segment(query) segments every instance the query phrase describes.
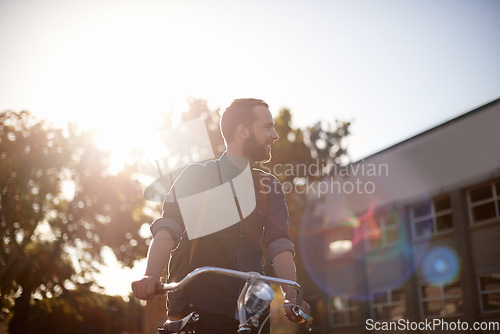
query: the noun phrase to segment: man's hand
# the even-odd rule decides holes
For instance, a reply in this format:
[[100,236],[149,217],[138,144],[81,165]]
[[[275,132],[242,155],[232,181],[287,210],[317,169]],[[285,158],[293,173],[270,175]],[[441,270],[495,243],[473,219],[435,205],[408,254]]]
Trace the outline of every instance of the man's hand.
[[160,295],[160,293],[156,291],[161,291],[161,284],[159,279],[172,250],[174,246],[174,242],[170,234],[167,230],[159,230],[153,238],[149,248],[147,259],[147,264],[145,274],[142,279],[132,282],[132,291],[137,298],[145,300],[154,298]]
[[[283,251],[275,256],[272,262],[276,277],[292,281],[296,281],[295,267],[295,263],[293,259],[293,255],[291,251]],[[292,308],[296,302],[296,293],[295,289],[289,286],[283,285],[282,289],[285,295],[285,308],[286,316],[289,320],[293,322],[300,323],[303,319],[299,316],[297,316],[293,313]],[[301,305],[304,311],[308,314],[310,313],[310,306],[304,300]]]
[[[292,310],[292,307],[296,305],[296,301],[285,300],[284,303],[287,306],[283,307],[285,308],[285,312],[287,319],[293,322],[297,323],[301,323],[304,319],[299,316],[296,316]],[[302,307],[303,311],[309,315],[310,315],[310,307],[308,303],[304,301],[302,303]]]
[[145,300],[152,299],[159,295],[157,291],[161,291],[162,286],[160,281],[157,277],[151,276],[144,276],[143,278],[137,281],[132,282],[132,290],[134,294],[137,298]]

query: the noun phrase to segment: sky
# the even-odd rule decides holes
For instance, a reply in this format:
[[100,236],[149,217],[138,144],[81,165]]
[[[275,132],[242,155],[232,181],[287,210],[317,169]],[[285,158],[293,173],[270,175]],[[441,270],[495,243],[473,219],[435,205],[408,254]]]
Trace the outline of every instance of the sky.
[[207,99],[210,108],[225,108],[234,98],[255,97],[267,100],[273,115],[286,106],[292,111],[294,126],[305,128],[318,122],[352,121],[351,135],[347,143],[351,159],[356,161],[413,136],[500,97],[500,2],[496,0],[432,0],[256,1],[86,0],[0,0],[0,110],[26,110],[57,125],[75,122],[84,128],[96,128],[100,134],[99,141],[103,147],[113,150],[115,159],[124,159],[123,154],[155,126],[164,112],[180,113],[187,108],[186,101],[190,97]]

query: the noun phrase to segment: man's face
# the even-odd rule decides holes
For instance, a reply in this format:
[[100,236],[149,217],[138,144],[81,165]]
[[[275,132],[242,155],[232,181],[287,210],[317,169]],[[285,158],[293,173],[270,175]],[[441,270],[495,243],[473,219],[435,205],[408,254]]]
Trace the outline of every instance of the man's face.
[[274,122],[270,111],[264,106],[257,106],[253,109],[256,116],[256,121],[249,127],[250,135],[243,144],[243,154],[252,162],[268,162],[271,158],[271,146],[279,137],[274,128]]

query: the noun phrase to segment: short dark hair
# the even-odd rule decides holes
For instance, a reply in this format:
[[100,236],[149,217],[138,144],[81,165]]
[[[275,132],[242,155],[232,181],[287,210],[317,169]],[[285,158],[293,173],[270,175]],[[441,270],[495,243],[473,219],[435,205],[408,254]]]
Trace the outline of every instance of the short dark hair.
[[269,108],[268,104],[261,99],[247,98],[244,99],[235,99],[227,109],[223,113],[220,122],[220,126],[222,134],[226,142],[230,141],[234,136],[237,126],[241,124],[249,128],[257,118],[253,109],[256,106],[262,106]]

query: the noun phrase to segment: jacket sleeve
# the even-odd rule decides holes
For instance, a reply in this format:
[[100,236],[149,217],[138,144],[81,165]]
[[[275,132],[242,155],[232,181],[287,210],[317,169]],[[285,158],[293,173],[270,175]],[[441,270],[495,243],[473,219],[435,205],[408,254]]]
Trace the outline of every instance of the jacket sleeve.
[[176,247],[179,241],[185,230],[184,224],[177,199],[176,192],[176,188],[183,188],[178,186],[182,184],[183,171],[179,176],[174,183],[169,192],[165,197],[163,202],[162,215],[158,218],[153,221],[150,227],[151,232],[154,237],[157,232],[162,229],[167,230],[170,234],[175,243],[174,247]]
[[179,207],[177,202],[168,202],[164,201],[163,207],[162,216],[158,218],[153,221],[150,227],[151,232],[154,237],[157,232],[161,229],[167,230],[170,234],[174,242],[176,247],[180,239],[184,232],[184,226]]
[[281,184],[277,178],[269,174],[259,171],[261,177],[262,191],[267,203],[266,204],[267,208],[263,208],[266,217],[264,227],[263,243],[268,257],[271,260],[278,254],[284,251],[291,251],[294,255],[294,246],[291,240],[288,229],[288,209],[286,205],[285,195],[282,189]]

